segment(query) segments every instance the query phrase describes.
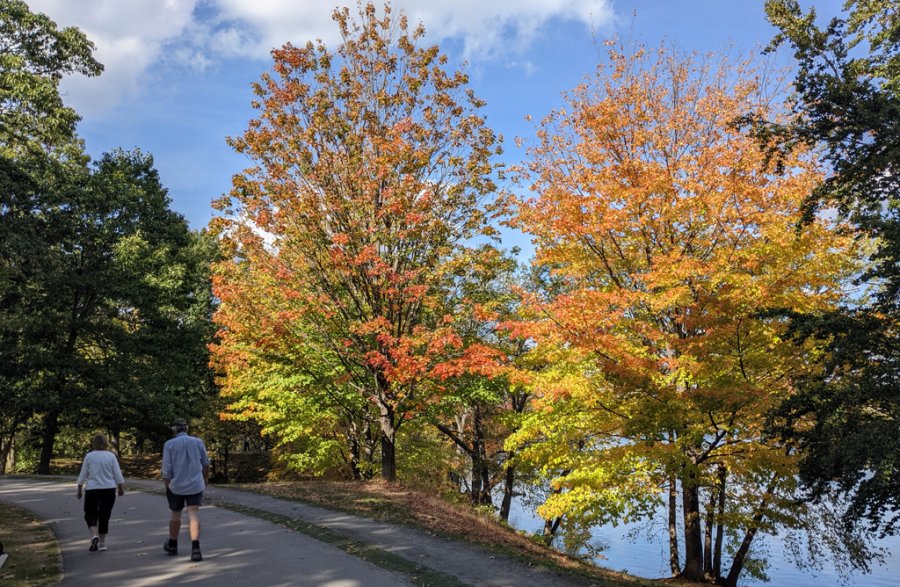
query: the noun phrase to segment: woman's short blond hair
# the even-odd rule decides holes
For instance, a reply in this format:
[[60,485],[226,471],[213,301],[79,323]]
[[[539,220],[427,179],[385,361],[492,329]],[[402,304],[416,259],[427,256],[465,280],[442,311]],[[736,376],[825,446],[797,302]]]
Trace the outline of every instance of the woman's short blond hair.
[[92,450],[109,450],[109,443],[106,436],[102,433],[98,433],[93,436],[91,443]]

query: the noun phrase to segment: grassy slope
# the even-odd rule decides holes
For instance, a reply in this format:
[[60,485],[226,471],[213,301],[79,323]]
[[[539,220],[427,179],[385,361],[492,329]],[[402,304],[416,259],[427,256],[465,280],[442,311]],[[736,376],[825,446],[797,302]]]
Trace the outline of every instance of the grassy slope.
[[61,561],[58,544],[55,536],[49,528],[34,517],[30,512],[0,501],[0,541],[9,557],[0,571],[0,584],[4,587],[26,587],[54,585],[61,579]]
[[691,583],[668,579],[660,580],[643,579],[591,565],[546,546],[498,521],[494,516],[476,511],[464,504],[454,504],[439,496],[414,490],[396,483],[387,483],[379,480],[366,482],[330,481],[318,480],[237,484],[233,487],[329,508],[383,521],[414,526],[432,533],[481,545],[532,564],[546,565],[581,577],[597,581],[598,585],[635,587],[641,585],[672,583],[687,585]]

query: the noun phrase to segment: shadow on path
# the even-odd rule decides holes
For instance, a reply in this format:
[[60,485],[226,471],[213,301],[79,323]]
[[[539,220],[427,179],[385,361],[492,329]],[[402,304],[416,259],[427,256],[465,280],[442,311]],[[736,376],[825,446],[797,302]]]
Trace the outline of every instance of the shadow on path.
[[58,538],[63,559],[63,579],[59,587],[139,587],[155,585],[300,587],[309,586],[338,587],[392,587],[413,584],[408,576],[387,571],[316,540],[269,522],[221,508],[206,506],[201,509],[203,562],[190,563],[190,541],[184,524],[179,542],[179,556],[167,556],[162,549],[169,515],[164,496],[131,491],[116,500],[106,552],[88,553],[89,534],[83,518],[82,502],[76,499],[74,482],[63,484],[47,480],[0,478],[0,498],[33,512],[48,523]]

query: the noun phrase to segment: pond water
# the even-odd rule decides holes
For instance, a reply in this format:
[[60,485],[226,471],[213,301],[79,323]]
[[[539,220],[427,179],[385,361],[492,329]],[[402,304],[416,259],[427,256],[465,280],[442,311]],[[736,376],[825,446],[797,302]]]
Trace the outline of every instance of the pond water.
[[[744,576],[739,584],[745,587],[823,587],[843,585],[847,587],[900,587],[900,537],[896,536],[880,541],[878,545],[889,552],[882,566],[873,565],[871,574],[852,574],[847,582],[843,582],[832,565],[824,560],[821,571],[801,571],[786,556],[784,545],[777,537],[757,536],[756,540],[762,539],[761,547],[768,551],[769,566],[766,572],[771,580],[767,583]],[[594,544],[604,546],[603,557],[596,564],[615,570],[647,578],[668,577],[668,549],[667,534],[662,526],[635,526],[621,525],[617,527],[606,526],[595,528],[592,534]],[[516,500],[511,511],[509,522],[512,527],[530,532],[539,532],[543,527],[543,521],[524,506],[520,501]]]

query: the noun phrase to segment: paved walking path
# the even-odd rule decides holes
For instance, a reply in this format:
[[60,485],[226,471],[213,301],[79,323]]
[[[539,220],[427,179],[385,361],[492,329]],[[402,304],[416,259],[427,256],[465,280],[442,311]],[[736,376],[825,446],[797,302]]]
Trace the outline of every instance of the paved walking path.
[[[89,553],[81,502],[75,498],[74,480],[0,478],[0,499],[30,510],[49,523],[59,540],[63,558],[63,580],[60,587],[134,587],[181,584],[224,587],[254,585],[269,587],[294,586],[369,587],[413,585],[411,576],[385,570],[322,542],[255,517],[239,514],[223,507],[205,506],[201,509],[203,562],[190,563],[186,518],[182,530],[177,557],[168,557],[162,550],[168,516],[165,498],[158,494],[163,489],[160,481],[126,480],[127,494],[116,500],[106,552]],[[210,486],[206,494],[210,503],[229,504],[248,507],[311,524],[380,549],[451,578],[464,585],[492,587],[560,587],[591,584],[561,576],[545,568],[532,567],[470,545],[435,537],[429,533],[248,492]]]
[[116,501],[105,552],[89,553],[89,534],[83,519],[82,503],[75,496],[74,483],[63,484],[42,480],[0,479],[0,498],[34,512],[48,523],[58,537],[63,559],[63,579],[60,587],[136,587],[183,584],[220,587],[257,585],[269,587],[290,586],[324,586],[335,587],[412,585],[407,577],[386,571],[316,540],[262,520],[214,507],[202,507],[203,536],[201,542],[205,560],[196,564],[190,561],[190,543],[184,526],[179,543],[179,556],[171,557],[162,551],[168,515],[165,499],[159,495],[130,491]]

